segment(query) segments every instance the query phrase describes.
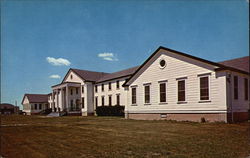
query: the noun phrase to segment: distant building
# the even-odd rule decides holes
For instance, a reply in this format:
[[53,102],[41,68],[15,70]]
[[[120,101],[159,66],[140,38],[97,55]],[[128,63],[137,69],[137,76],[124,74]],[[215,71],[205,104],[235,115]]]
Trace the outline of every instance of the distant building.
[[2,103],[1,105],[0,103],[0,114],[5,115],[14,114],[18,114],[19,112],[19,107],[17,106],[15,106],[11,104],[6,103]]
[[[170,49],[163,47],[159,47],[141,66],[135,67],[117,72],[111,73],[96,72],[76,69],[69,69],[69,70],[60,84],[52,86],[52,94],[44,96],[43,104],[49,103],[49,107],[55,112],[65,111],[69,114],[76,114],[86,116],[93,115],[97,106],[109,106],[120,105],[125,106],[125,117],[133,119],[157,119],[178,120],[199,121],[203,120],[210,121],[222,121],[226,122],[243,121],[247,120],[249,116],[249,102],[250,98],[249,85],[249,56],[217,63],[203,59]],[[34,108],[37,102],[33,102],[32,106],[24,106],[26,110],[30,111],[30,107]],[[29,104],[26,100],[23,104]]]
[[49,109],[48,102],[48,100],[49,94],[25,94],[22,101],[23,108],[23,112],[24,112],[28,115],[32,115],[39,114],[44,111],[44,110]]

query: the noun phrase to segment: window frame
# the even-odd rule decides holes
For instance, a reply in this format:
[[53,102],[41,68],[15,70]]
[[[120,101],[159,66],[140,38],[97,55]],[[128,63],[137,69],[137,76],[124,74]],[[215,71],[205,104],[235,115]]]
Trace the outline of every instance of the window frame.
[[101,106],[105,106],[105,96],[101,96]]
[[[131,86],[131,105],[136,106],[137,104],[137,86]],[[133,91],[134,88],[135,90],[135,95],[133,95]],[[133,102],[133,96],[135,97],[135,102]]]
[[[167,104],[167,80],[163,80],[165,81],[158,81],[158,92],[159,98],[158,96],[159,99],[158,100],[159,104]],[[161,101],[161,92],[162,94],[161,89],[161,85],[164,84],[165,84],[165,101],[163,101],[165,102]]]
[[[239,77],[236,75],[234,75],[233,80],[233,96],[234,100],[238,100],[239,98]],[[237,91],[237,93],[234,92]],[[237,83],[236,81],[237,78]]]
[[112,82],[109,82],[108,85],[108,90],[111,91],[112,89]]
[[[144,86],[144,105],[150,105],[151,103],[151,87],[150,89],[151,85],[150,87],[151,84],[146,84],[142,85]],[[149,102],[146,102],[146,87],[150,88],[149,89],[148,96],[149,98]]]
[[39,104],[39,110],[42,110],[42,104]]
[[104,84],[101,84],[101,91],[104,92]]
[[[210,91],[211,87],[210,89],[211,84],[210,79],[210,74],[206,74],[204,75],[200,75],[198,76],[199,80],[199,103],[206,102],[210,102],[211,100],[211,95],[210,97],[211,92]],[[208,79],[208,99],[204,99],[203,101],[201,98],[201,78],[205,78],[206,76]]]
[[116,82],[116,89],[120,89],[120,81],[118,79]]
[[111,106],[112,106],[112,95],[108,95],[108,105]]
[[[120,105],[120,94],[116,94],[116,105]],[[119,99],[118,100],[118,98],[119,98]]]
[[[186,83],[187,78],[185,77],[183,78],[181,78],[177,79],[177,104],[182,104],[187,103],[187,94],[186,96],[187,92]],[[180,81],[184,81],[184,100],[179,100],[179,82],[182,82]]]
[[248,78],[244,78],[244,100],[247,101],[249,100],[249,79]]

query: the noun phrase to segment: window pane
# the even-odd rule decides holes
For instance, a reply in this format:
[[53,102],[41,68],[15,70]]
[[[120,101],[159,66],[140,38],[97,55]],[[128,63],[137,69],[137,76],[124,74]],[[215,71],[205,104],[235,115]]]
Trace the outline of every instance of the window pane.
[[145,103],[150,103],[150,86],[146,86],[144,87],[145,99]]
[[160,102],[166,102],[166,83],[161,83],[160,86]]
[[201,77],[200,80],[200,100],[209,100],[209,86],[208,77]]
[[234,76],[234,99],[238,99],[238,76]]
[[132,104],[136,104],[136,88],[132,88]]
[[178,81],[178,101],[185,101],[185,80],[181,80],[183,81]]
[[245,96],[245,100],[248,100],[248,79],[246,77],[244,80],[244,86]]

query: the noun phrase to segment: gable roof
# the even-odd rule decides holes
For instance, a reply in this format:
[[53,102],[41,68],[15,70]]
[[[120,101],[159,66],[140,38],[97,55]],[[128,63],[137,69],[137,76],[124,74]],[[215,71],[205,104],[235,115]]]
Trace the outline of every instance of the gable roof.
[[46,94],[25,94],[23,98],[22,103],[23,105],[24,98],[27,97],[30,103],[47,103],[48,101],[48,96],[50,95]]
[[137,67],[134,67],[120,71],[104,75],[104,76],[97,81],[97,83],[106,81],[115,79],[128,76],[132,75],[139,67],[140,66],[135,66]]
[[[171,49],[161,46],[143,63],[140,67],[139,65],[139,67],[122,86],[128,86],[127,84],[131,78],[133,78],[137,72],[139,72],[140,69],[155,55],[159,52],[160,49],[165,50],[176,54],[190,58],[198,61],[206,63],[212,65],[217,66],[218,68],[214,70],[230,70],[238,72],[249,75],[249,67],[248,69],[245,67],[249,66],[249,57],[247,57],[239,58],[238,60],[236,59],[226,61],[217,63],[197,57],[184,53]],[[244,65],[239,63],[243,60],[244,60],[245,66],[242,66]],[[234,63],[237,63],[235,66]]]
[[94,82],[98,80],[105,75],[109,73],[99,72],[97,72],[85,70],[76,69],[70,68],[66,75],[65,76],[62,82],[63,82],[68,74],[71,70],[75,73],[81,78],[86,81],[89,81]]
[[250,63],[249,62],[249,56],[245,56],[245,57],[238,58],[224,61],[220,62],[219,63],[226,66],[238,69],[244,71],[249,72]]

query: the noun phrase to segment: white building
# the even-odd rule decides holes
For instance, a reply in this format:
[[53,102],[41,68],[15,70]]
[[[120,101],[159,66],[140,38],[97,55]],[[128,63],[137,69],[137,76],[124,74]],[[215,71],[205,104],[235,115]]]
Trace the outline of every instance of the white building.
[[182,120],[199,121],[203,120],[210,121],[222,121],[226,122],[247,120],[249,116],[249,93],[249,56],[217,63],[206,60],[183,53],[163,47],[160,47],[140,66],[113,73],[94,72],[90,71],[74,69],[70,69],[60,84],[52,86],[52,94],[49,98],[48,102],[53,111],[64,111],[72,115],[93,115],[97,106],[120,105],[125,106],[125,117],[133,119],[165,119]]

